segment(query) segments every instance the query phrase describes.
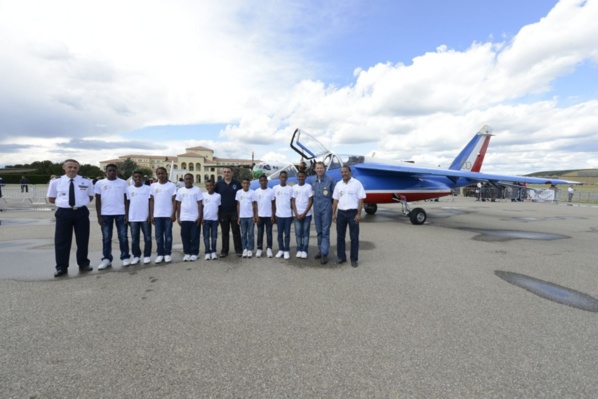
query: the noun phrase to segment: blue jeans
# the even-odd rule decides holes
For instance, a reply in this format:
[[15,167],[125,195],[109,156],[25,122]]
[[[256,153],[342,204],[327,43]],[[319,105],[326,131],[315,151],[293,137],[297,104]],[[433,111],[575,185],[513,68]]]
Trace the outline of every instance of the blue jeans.
[[310,215],[300,220],[297,218],[295,218],[295,230],[297,246],[297,251],[308,252],[309,242],[309,236],[311,221],[312,216]]
[[156,217],[154,218],[156,241],[157,251],[157,255],[160,256],[171,255],[172,247],[172,223],[170,217]]
[[273,239],[272,232],[272,217],[259,217],[258,231],[257,242],[257,249],[262,251],[263,247],[263,242],[264,226],[266,231],[267,248],[272,248]]
[[329,252],[330,244],[330,230],[332,218],[332,209],[330,204],[328,200],[328,204],[321,206],[316,206],[313,212],[314,222],[317,234],[317,242],[319,251],[322,256],[327,256]]
[[357,210],[338,210],[336,227],[337,231],[337,257],[340,261],[346,259],[345,246],[345,238],[347,225],[349,226],[350,238],[351,243],[350,250],[350,261],[358,261],[359,239],[359,224],[355,222],[355,217],[357,213]]
[[144,243],[143,257],[150,257],[152,248],[151,225],[149,222],[145,221],[146,222],[129,222],[131,233],[131,249],[133,257],[141,257],[140,242],[140,231],[143,231]]
[[113,259],[112,252],[112,245],[113,227],[115,223],[116,225],[117,232],[121,254],[120,259],[126,259],[130,258],[128,241],[127,230],[127,226],[125,220],[125,215],[101,215],[103,223],[102,227],[103,245],[103,259],[108,259],[111,263]]
[[242,246],[243,250],[248,250],[253,251],[254,247],[254,231],[253,218],[249,217],[250,218],[240,218],[241,228],[241,236]]
[[200,232],[200,228],[195,221],[181,221],[181,226],[180,226],[183,249],[184,254],[189,255],[199,255]]
[[203,229],[204,240],[205,250],[206,254],[211,253],[216,253],[216,249],[218,233],[218,220],[204,220]]
[[278,233],[277,237],[278,239],[278,243],[279,251],[287,252],[290,251],[290,232],[292,217],[283,218],[281,217],[277,217],[276,220]]

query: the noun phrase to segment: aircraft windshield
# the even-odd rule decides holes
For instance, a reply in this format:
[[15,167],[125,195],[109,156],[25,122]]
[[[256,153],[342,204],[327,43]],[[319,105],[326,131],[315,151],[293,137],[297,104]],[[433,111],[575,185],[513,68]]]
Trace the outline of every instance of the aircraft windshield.
[[304,159],[308,160],[320,158],[331,152],[325,147],[316,139],[312,136],[304,131],[297,129],[294,133],[291,143],[291,147]]
[[297,169],[296,168],[293,164],[289,164],[268,176],[269,181],[270,180],[275,179],[279,179],[279,176],[282,171],[286,171],[288,175],[289,178],[294,177],[296,177],[297,173]]

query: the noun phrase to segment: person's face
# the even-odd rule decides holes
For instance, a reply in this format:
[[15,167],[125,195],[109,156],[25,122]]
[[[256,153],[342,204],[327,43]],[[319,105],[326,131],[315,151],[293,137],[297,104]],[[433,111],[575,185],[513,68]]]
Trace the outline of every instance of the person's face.
[[133,175],[133,180],[135,184],[136,187],[139,187],[143,184],[144,180],[144,176],[138,173]]
[[266,177],[260,177],[259,181],[261,189],[266,189],[267,187],[267,183],[268,181]]
[[106,175],[108,180],[116,180],[117,176],[117,168],[113,167],[108,167],[106,170]]
[[193,185],[193,177],[190,175],[186,175],[184,178],[185,187],[187,188],[191,188]]
[[76,162],[68,161],[70,162],[66,162],[63,166],[63,170],[64,170],[66,175],[70,178],[72,178],[76,177],[80,167],[80,165]]
[[347,168],[342,168],[341,171],[342,180],[346,182],[350,180],[351,176],[351,171]]
[[232,180],[232,170],[226,168],[223,170],[223,174],[224,180],[228,181]]
[[213,194],[214,192],[214,183],[212,182],[208,182],[205,184],[206,190],[209,192],[207,193]]
[[297,176],[298,184],[300,185],[304,185],[306,176],[305,175],[304,173],[299,173]]
[[250,182],[247,180],[243,180],[242,183],[242,187],[244,191],[248,191],[249,190]]
[[160,183],[165,183],[167,180],[167,176],[166,172],[162,169],[158,169],[156,172],[156,175]]
[[315,171],[318,177],[322,177],[324,175],[325,169],[323,165],[321,164],[316,164],[315,169]]
[[285,174],[280,174],[280,182],[281,186],[285,186],[288,178],[288,176],[285,172]]

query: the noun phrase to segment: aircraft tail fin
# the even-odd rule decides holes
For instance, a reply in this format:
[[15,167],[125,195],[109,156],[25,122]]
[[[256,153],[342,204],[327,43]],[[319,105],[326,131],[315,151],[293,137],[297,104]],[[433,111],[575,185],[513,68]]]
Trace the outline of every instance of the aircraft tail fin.
[[482,165],[492,134],[492,129],[490,126],[484,125],[474,136],[458,155],[448,169],[476,172],[480,172]]

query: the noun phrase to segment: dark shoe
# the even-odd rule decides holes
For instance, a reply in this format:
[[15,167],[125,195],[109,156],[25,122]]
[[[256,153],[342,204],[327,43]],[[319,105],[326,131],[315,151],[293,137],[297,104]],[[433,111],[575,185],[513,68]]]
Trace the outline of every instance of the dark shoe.
[[323,265],[328,263],[328,259],[327,256],[321,256],[320,261],[321,264]]
[[219,256],[221,257],[219,258],[223,258],[225,257],[229,255],[227,254],[229,253],[221,252]]
[[238,251],[237,255],[238,257],[242,257],[243,255],[242,251],[240,254]]
[[339,264],[341,264],[346,263],[346,259],[338,259],[336,263]]
[[356,261],[351,261],[351,266],[354,267],[358,267],[358,262]]
[[321,259],[322,257],[321,253],[319,252],[315,255],[314,259]]
[[54,277],[57,278],[68,274],[68,271],[66,270],[58,270],[54,273]]
[[88,272],[93,270],[93,268],[89,265],[85,266],[83,266],[79,267],[80,272]]

